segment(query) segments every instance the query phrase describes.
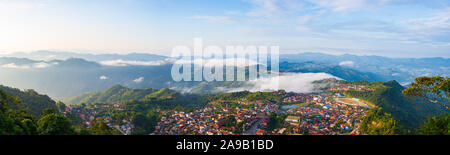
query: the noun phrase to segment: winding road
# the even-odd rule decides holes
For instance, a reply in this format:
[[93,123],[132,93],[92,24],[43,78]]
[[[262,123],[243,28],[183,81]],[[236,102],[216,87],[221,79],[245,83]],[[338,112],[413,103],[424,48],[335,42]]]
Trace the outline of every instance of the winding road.
[[257,127],[263,120],[263,118],[261,117],[256,118],[259,119],[254,122],[253,124],[252,122],[252,126],[247,130],[243,132],[243,135],[256,135],[256,131]]

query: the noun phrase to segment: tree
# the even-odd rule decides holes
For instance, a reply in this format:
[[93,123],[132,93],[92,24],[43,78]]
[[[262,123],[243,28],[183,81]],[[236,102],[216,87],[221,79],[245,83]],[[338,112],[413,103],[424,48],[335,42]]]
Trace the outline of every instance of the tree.
[[48,115],[51,114],[57,114],[57,111],[55,109],[49,108],[47,108],[42,111],[42,116]]
[[143,113],[139,112],[137,113],[132,121],[136,128],[136,130],[135,134],[148,134],[154,132],[155,128],[155,127],[157,124],[158,118],[155,112],[151,112],[151,111],[146,115]]
[[425,123],[417,130],[418,134],[425,135],[450,135],[450,115],[448,112],[447,114],[440,117],[432,117],[427,119],[429,120]]
[[76,124],[78,125],[74,125],[73,127],[75,131],[76,134],[79,135],[92,135],[89,130],[89,128],[88,130],[84,124]]
[[[16,97],[10,96],[2,91],[0,91],[0,135],[11,135],[32,134],[36,134],[37,132],[35,127],[35,123],[33,115],[28,114],[22,105],[20,100]],[[9,107],[15,107],[14,108]]]
[[38,134],[38,130],[36,122],[30,119],[25,119],[21,121],[22,126],[24,134],[29,135],[36,135]]
[[2,113],[0,111],[0,135],[13,135],[22,134],[23,132],[19,125],[17,125],[14,121],[14,119],[8,117]]
[[89,132],[95,135],[118,135],[121,133],[116,130],[112,128],[111,128],[102,120],[98,121],[92,121],[91,124],[91,129],[90,127]]
[[236,125],[237,124],[237,120],[236,119],[233,115],[229,115],[229,117],[228,115],[224,121],[223,125],[226,127],[231,127]]
[[51,114],[44,115],[38,122],[38,129],[41,135],[69,135],[74,134],[74,129],[72,128],[72,124],[71,120],[66,117],[65,116],[54,113],[49,113]]
[[64,112],[66,108],[66,105],[62,102],[57,102],[56,105],[59,111],[60,112]]
[[[450,79],[447,77],[434,76],[436,77],[417,77],[413,83],[411,83],[411,87],[407,88],[408,89],[403,90],[403,94],[407,95],[418,96],[433,103],[437,103],[449,110],[450,110],[450,106],[448,105],[450,96]],[[440,117],[430,117],[427,122],[421,125],[420,129],[417,130],[418,134],[431,135],[441,135],[450,134],[450,114],[447,114]]]
[[414,96],[418,96],[433,103],[437,103],[446,108],[450,111],[450,106],[447,104],[449,100],[450,96],[450,79],[447,77],[434,76],[436,77],[416,77],[414,82],[410,84],[412,85],[404,90],[403,89],[403,94],[408,95]]
[[373,109],[369,110],[366,116],[361,120],[360,131],[362,134],[375,135],[393,135],[397,133],[399,133],[400,128],[397,121],[388,113],[384,112],[385,111],[381,108],[377,108],[379,109]]

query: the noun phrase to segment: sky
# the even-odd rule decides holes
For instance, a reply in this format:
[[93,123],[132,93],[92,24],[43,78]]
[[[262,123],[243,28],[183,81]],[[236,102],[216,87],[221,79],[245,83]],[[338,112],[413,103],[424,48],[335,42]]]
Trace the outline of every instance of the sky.
[[446,0],[286,0],[146,0],[0,0],[0,53],[25,52],[44,50],[96,53],[151,53],[165,55],[170,55],[172,48],[178,45],[192,46],[194,38],[202,38],[205,45],[214,45],[223,47],[230,45],[280,46],[280,53],[319,52],[333,54],[377,55],[392,57],[450,57],[450,1]]

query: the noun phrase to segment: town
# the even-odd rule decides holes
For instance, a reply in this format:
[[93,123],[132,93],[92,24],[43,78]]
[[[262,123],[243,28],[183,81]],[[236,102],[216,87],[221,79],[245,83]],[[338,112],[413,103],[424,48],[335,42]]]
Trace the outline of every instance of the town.
[[[158,109],[159,116],[153,132],[147,133],[153,135],[355,135],[360,134],[359,129],[361,118],[365,116],[367,111],[373,107],[356,98],[345,97],[341,92],[349,90],[364,91],[373,91],[373,87],[344,84],[339,84],[322,92],[306,93],[299,93],[279,91],[269,93],[280,98],[278,100],[272,99],[249,99],[245,97],[237,98],[230,100],[219,99],[211,101],[205,106],[189,111],[170,109]],[[120,103],[106,104],[108,103],[95,103],[86,105],[75,105],[67,106],[66,111],[62,113],[88,127],[92,121],[103,121],[113,128],[118,130],[123,134],[127,135],[131,134],[136,128],[132,120],[133,118],[125,112],[127,108],[124,104]],[[113,114],[116,112],[122,112],[126,115],[117,116]]]
[[[243,99],[238,101],[242,107],[228,108],[230,107],[223,107],[219,108],[213,105],[193,112],[188,113],[173,110],[163,112],[164,116],[159,123],[154,134],[169,135],[177,135],[184,134],[195,135],[199,134],[214,135],[235,135],[240,134],[263,135],[292,134],[330,135],[349,134],[359,134],[358,127],[360,118],[363,117],[368,108],[348,105],[343,103],[339,103],[331,98],[335,96],[328,93],[314,93],[308,94],[288,93],[284,95],[283,105],[279,106],[280,103],[276,103],[267,101],[258,101],[251,104]],[[267,129],[268,124],[275,122],[270,122],[271,113],[286,116],[280,127],[272,130]],[[236,125],[230,127],[226,125],[231,118],[236,121]]]

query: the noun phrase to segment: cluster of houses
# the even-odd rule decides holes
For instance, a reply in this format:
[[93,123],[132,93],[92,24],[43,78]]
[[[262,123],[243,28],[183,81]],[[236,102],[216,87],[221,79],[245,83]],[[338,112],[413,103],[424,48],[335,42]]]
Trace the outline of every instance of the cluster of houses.
[[[249,134],[263,135],[272,134],[299,134],[324,135],[358,134],[360,121],[368,109],[367,107],[346,104],[338,101],[331,98],[343,98],[343,95],[339,93],[331,93],[331,91],[362,90],[367,91],[373,91],[373,88],[362,85],[339,84],[325,92],[319,93],[286,93],[274,92],[282,97],[280,101],[261,101],[263,100],[250,101],[244,98],[233,101],[239,106],[227,106],[222,100],[211,102],[209,105],[191,112],[186,112],[174,110],[160,110],[161,118],[152,134],[161,135],[226,135]],[[103,113],[112,108],[119,111],[125,109],[124,105],[117,103],[112,104],[91,104],[87,106],[75,105],[67,106],[66,110],[63,114],[68,114],[75,115],[81,119],[82,123],[89,127],[93,120],[100,121],[104,121],[111,127],[119,130],[124,134],[130,134],[134,127],[130,120],[121,120],[119,124],[113,124],[118,121]],[[282,114],[287,116],[282,123],[282,127],[274,129],[273,131],[268,131],[267,126],[270,122],[270,113]],[[231,117],[234,121],[232,125],[228,122]],[[285,110],[285,106],[290,107]]]
[[[250,106],[231,108],[227,107],[209,106],[192,112],[174,111],[176,110],[164,111],[160,111],[163,115],[160,122],[157,123],[155,134],[160,135],[180,135],[184,134],[193,135],[233,135],[240,134],[249,128],[253,125],[257,125],[256,132],[258,134],[263,134],[263,130],[266,126],[268,121],[267,114],[271,112],[277,112],[278,108],[276,104],[269,102],[265,103],[257,102],[262,104],[254,104],[254,106]],[[234,126],[228,127],[224,125],[230,116],[236,120],[236,124],[242,124],[242,126]],[[255,124],[259,119],[263,118],[262,123]],[[247,106],[249,104],[241,102]]]
[[288,103],[299,102],[303,102],[309,99],[311,99],[311,96],[307,94],[299,93],[286,93],[288,94],[284,94],[283,99],[282,101]]
[[117,129],[124,133],[130,134],[134,127],[131,122],[130,120],[122,120],[122,121],[121,125],[117,125],[113,124],[113,118],[110,116],[101,112],[107,111],[107,110],[112,108],[116,109],[120,111],[125,109],[124,105],[119,103],[115,103],[111,104],[91,104],[87,106],[79,105],[71,105],[67,106],[65,111],[61,113],[66,116],[70,115],[74,115],[80,119],[81,123],[87,126],[88,128],[91,127],[91,122],[96,121],[104,121],[109,127]]
[[[164,135],[180,135],[184,134],[191,135],[232,135],[249,133],[258,135],[277,134],[296,134],[327,135],[358,134],[360,120],[365,114],[368,108],[339,103],[329,98],[334,97],[338,97],[334,94],[330,93],[285,93],[282,98],[283,104],[287,104],[292,103],[296,105],[282,111],[278,103],[267,101],[262,101],[250,102],[244,99],[235,102],[247,106],[233,108],[216,106],[219,103],[210,104],[210,106],[191,112],[185,112],[172,110],[166,111],[162,111],[163,115],[153,134]],[[277,128],[272,131],[266,131],[266,128],[269,123],[269,112],[288,115],[282,124],[282,128]],[[230,116],[234,117],[238,123],[245,124],[242,126],[236,126],[228,127],[224,126],[225,120]],[[297,106],[299,102],[304,104]]]
[[337,84],[337,85],[333,87],[328,89],[328,91],[346,91],[350,90],[361,91],[374,91],[375,89],[365,85],[361,85],[345,84]]
[[[320,94],[308,94],[309,97],[302,97],[305,98],[304,102],[309,103],[302,106],[293,107],[285,111],[285,114],[289,115],[286,119],[283,127],[272,131],[272,134],[299,134],[322,135],[356,134],[358,134],[360,119],[368,109],[360,106],[350,106],[327,99],[332,95],[327,93],[322,93]],[[299,94],[299,96],[305,96],[305,94]]]

